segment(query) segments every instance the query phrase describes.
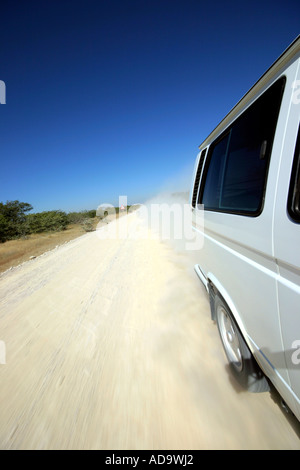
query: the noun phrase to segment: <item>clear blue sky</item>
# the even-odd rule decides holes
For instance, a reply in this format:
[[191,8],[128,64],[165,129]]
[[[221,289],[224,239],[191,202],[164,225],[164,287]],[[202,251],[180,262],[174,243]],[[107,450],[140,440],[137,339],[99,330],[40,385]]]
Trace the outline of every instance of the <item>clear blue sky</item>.
[[6,83],[6,104],[0,106],[0,201],[17,200],[32,204],[35,212],[56,209],[67,211],[92,209],[105,202],[117,204],[119,195],[128,195],[128,203],[143,202],[167,186],[179,190],[189,189],[192,168],[200,143],[255,82],[299,34],[300,5],[298,1],[291,0],[218,2],[194,0],[50,0],[2,0],[0,6],[0,79]]

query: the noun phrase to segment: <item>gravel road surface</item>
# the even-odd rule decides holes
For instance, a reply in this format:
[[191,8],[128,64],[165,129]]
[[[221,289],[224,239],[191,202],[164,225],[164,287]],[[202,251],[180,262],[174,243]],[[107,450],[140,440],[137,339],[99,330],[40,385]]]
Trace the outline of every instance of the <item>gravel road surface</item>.
[[[158,240],[141,221],[137,212],[111,222],[96,232],[89,233],[3,274],[0,278],[0,385],[0,449],[152,449],[300,449],[299,425],[280,408],[276,393],[251,394],[241,391],[231,378],[215,325],[210,320],[208,297],[193,271],[193,253],[188,254],[167,242]],[[126,224],[126,235],[116,236],[116,232],[123,229],[121,224]]]

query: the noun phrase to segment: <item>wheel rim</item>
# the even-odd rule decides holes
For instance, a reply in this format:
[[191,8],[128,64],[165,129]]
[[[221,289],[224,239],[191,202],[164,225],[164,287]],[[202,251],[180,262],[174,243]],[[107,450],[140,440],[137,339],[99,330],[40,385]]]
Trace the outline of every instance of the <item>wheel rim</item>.
[[218,312],[218,321],[220,333],[224,346],[227,356],[229,360],[238,372],[241,372],[243,368],[243,362],[240,343],[238,336],[237,330],[235,325],[226,311],[223,307],[219,307]]

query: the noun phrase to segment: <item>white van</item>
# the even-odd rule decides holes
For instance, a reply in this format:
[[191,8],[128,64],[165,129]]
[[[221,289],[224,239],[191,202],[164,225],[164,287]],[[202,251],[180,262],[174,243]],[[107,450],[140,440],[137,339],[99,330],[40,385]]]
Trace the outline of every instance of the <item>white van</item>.
[[[270,380],[295,416],[300,420],[300,134],[299,127],[300,105],[300,38],[299,36],[218,125],[200,146],[195,166],[190,198],[193,228],[203,235],[203,248],[199,251],[195,270],[209,293],[212,319],[216,321],[225,351],[233,372],[247,389],[256,392],[266,390]],[[198,225],[199,216],[204,209],[204,224]]]

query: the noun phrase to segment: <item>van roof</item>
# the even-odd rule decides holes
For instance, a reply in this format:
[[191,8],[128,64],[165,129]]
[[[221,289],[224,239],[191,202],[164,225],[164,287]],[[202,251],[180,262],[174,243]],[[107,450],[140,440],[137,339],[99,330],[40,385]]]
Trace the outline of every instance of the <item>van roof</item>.
[[259,79],[239,101],[223,119],[218,125],[199,146],[199,149],[204,147],[229,125],[229,124],[270,81],[291,62],[300,54],[300,35],[295,39],[291,44],[267,70]]

